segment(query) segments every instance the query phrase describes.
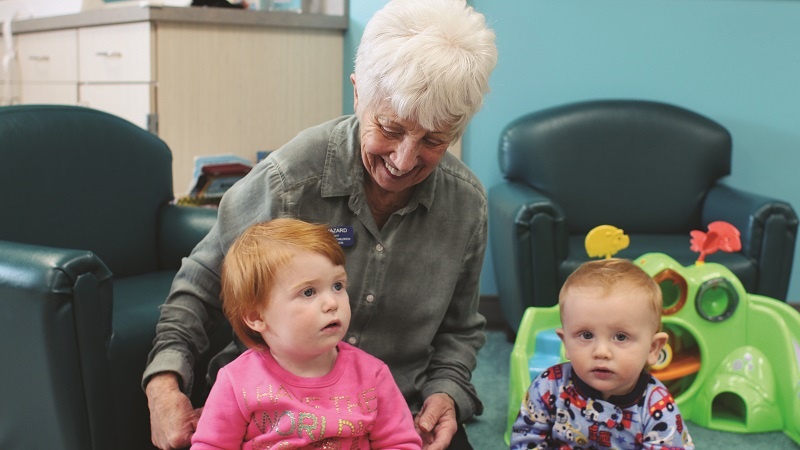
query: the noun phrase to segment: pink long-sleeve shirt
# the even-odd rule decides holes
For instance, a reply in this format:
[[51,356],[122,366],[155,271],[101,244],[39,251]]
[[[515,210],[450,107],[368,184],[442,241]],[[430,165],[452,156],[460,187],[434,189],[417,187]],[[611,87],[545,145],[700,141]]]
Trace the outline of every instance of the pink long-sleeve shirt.
[[283,369],[267,351],[248,350],[221,370],[211,391],[192,440],[192,450],[213,449],[254,449],[302,448],[314,444],[315,448],[402,449],[421,449],[421,439],[415,430],[411,413],[388,368],[382,361],[344,342],[340,342],[338,356],[333,368],[326,376],[315,378],[299,377]]

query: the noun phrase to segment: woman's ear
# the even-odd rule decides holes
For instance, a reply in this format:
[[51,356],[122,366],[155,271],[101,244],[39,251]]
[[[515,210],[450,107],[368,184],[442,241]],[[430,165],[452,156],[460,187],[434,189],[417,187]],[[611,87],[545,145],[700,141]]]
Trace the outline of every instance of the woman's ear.
[[650,350],[647,361],[648,366],[653,366],[658,362],[659,354],[664,346],[666,345],[669,335],[665,332],[657,332],[653,337],[651,344]]
[[351,74],[350,76],[350,80],[353,85],[354,105],[353,103],[354,112],[358,112],[358,94],[356,85],[356,81],[355,74]]
[[263,333],[267,328],[266,322],[263,319],[261,315],[258,311],[252,311],[243,315],[243,320],[248,327],[252,330],[258,333]]

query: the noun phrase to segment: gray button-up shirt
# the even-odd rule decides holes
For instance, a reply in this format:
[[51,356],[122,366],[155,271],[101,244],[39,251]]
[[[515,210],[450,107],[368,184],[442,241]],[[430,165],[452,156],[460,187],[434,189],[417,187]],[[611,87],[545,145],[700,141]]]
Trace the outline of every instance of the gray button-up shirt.
[[352,320],[344,340],[387,362],[413,413],[419,410],[425,397],[438,392],[447,393],[455,400],[458,416],[462,421],[482,411],[482,406],[470,381],[478,350],[483,346],[485,318],[478,314],[479,279],[487,238],[487,197],[478,179],[456,158],[448,153],[429,177],[417,186],[409,204],[392,215],[381,230],[377,227],[366,202],[358,120],[348,115],[309,129],[273,153],[226,193],[220,205],[218,223],[184,261],[161,313],[154,345],[143,380],[163,370],[179,373],[184,392],[190,392],[193,379],[192,364],[198,354],[208,349],[207,328],[223,318],[221,311],[219,270],[225,253],[239,234],[252,223],[279,217],[292,217],[352,232],[352,240],[344,240]]

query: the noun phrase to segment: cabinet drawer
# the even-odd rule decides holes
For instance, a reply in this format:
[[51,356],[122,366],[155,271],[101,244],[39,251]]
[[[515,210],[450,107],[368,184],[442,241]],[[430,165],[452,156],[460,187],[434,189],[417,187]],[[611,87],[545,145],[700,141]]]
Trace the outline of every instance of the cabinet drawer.
[[78,30],[79,78],[81,82],[148,82],[152,80],[151,57],[151,29],[149,21],[127,24],[81,28]]
[[54,31],[19,34],[17,40],[18,59],[21,81],[26,82],[76,82],[78,73],[77,62],[77,34],[75,29]]

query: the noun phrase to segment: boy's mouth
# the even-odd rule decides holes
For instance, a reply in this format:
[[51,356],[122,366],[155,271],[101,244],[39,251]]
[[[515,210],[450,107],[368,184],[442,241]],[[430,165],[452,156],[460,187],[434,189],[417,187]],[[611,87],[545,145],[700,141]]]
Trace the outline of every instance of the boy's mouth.
[[596,376],[600,378],[605,378],[609,377],[614,374],[613,373],[612,371],[607,368],[603,367],[595,367],[597,368],[593,368],[591,372]]

